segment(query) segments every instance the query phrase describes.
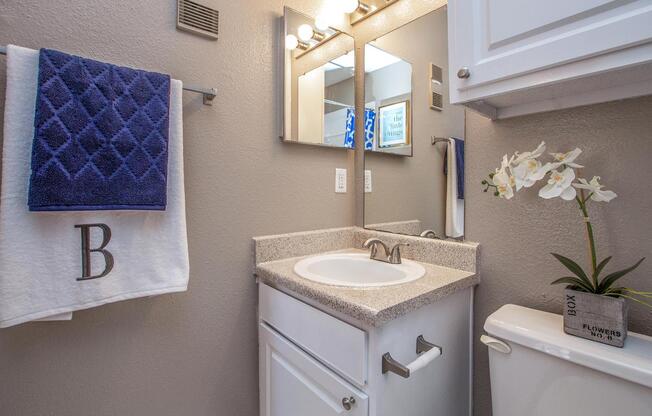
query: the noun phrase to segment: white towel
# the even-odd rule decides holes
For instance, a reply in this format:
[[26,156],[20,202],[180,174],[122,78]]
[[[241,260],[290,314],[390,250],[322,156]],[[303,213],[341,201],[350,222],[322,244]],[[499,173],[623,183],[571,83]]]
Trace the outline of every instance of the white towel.
[[[27,201],[37,84],[39,55],[37,51],[9,45],[7,53],[7,83],[5,107],[2,177],[2,193],[0,199],[0,327],[7,327],[21,323],[128,299],[187,290],[189,267],[186,228],[183,174],[182,110],[182,83],[175,80],[171,81],[167,211],[101,211],[37,213],[28,211]],[[111,228],[112,236],[106,248],[114,258],[113,270],[106,277],[78,282],[82,275],[81,230],[74,226],[84,224],[105,224]],[[93,276],[100,273],[106,268],[103,254],[95,252],[91,254]],[[98,248],[102,242],[102,231],[95,227],[91,229],[91,248]]]
[[456,163],[456,147],[454,139],[449,138],[448,141],[447,173],[448,171],[447,180],[446,211],[446,237],[458,238],[464,236],[464,200],[458,199],[457,184],[458,179]]

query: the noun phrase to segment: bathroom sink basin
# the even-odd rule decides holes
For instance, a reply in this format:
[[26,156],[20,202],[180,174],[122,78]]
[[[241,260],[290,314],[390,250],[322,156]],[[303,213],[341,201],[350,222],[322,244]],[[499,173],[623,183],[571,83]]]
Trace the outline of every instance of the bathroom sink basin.
[[330,254],[311,257],[301,260],[295,264],[294,271],[300,276],[306,279],[323,284],[353,287],[372,287],[396,285],[414,281],[424,276],[425,272],[424,267],[414,261],[403,260],[401,264],[392,264],[370,259],[368,254],[356,253],[342,253],[340,254]]

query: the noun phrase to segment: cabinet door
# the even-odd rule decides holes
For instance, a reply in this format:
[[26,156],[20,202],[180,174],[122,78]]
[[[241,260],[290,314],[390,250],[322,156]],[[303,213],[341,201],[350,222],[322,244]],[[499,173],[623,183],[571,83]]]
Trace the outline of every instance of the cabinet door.
[[[261,416],[333,416],[337,415],[368,416],[368,397],[352,386],[262,322],[259,328],[260,356],[260,370]],[[348,410],[343,402],[344,398],[349,402],[354,401]]]
[[[488,97],[493,91],[483,90],[482,94],[473,94],[473,89],[491,83],[621,50],[652,41],[652,0],[456,0],[450,1],[448,6],[451,95],[451,102],[461,102]],[[592,71],[604,71],[650,61],[650,54],[640,53],[625,57],[620,56],[598,67],[586,69],[587,75]],[[466,66],[471,74],[465,79],[458,78],[457,71]]]

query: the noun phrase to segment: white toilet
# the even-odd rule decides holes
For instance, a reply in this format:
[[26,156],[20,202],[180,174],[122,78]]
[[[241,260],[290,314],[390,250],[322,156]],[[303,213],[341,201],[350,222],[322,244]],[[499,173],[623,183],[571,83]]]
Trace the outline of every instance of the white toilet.
[[489,347],[491,386],[494,416],[652,416],[652,337],[629,332],[624,349],[612,347],[564,334],[562,316],[513,305],[505,305],[487,318],[484,328],[488,335],[481,336],[481,341]]

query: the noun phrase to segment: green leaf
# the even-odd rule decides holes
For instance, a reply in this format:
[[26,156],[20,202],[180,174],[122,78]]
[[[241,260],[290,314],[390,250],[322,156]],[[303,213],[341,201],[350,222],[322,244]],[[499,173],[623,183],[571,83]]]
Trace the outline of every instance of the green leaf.
[[621,294],[620,297],[634,301],[648,307],[652,309],[652,303],[649,303],[641,300],[634,297],[623,294]]
[[[569,270],[584,282],[586,286],[593,288],[593,285],[591,283],[588,277],[581,267],[577,263],[570,259],[561,255],[554,253],[550,253],[559,261]],[[594,292],[593,289],[590,291]]]
[[589,285],[590,286],[585,285],[587,284],[579,278],[577,277],[572,277],[568,276],[570,277],[563,277],[552,282],[551,285],[562,284],[568,284],[570,285],[579,287],[584,290],[590,293],[593,293],[593,288]]
[[616,298],[620,297],[626,292],[625,288],[620,287],[618,288],[611,288],[607,289],[604,293],[605,296],[615,297]]
[[630,293],[634,295],[641,296],[648,298],[652,298],[652,292],[643,291],[639,291],[631,288],[621,288],[622,290]]
[[606,265],[612,258],[612,256],[610,256],[606,258],[599,263],[596,269],[593,277],[597,280],[597,279],[600,275],[602,271]]
[[634,265],[630,267],[623,270],[612,273],[608,275],[603,279],[598,288],[598,293],[601,293],[608,289],[618,280],[638,267],[645,259],[644,257]]

